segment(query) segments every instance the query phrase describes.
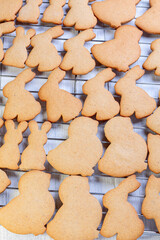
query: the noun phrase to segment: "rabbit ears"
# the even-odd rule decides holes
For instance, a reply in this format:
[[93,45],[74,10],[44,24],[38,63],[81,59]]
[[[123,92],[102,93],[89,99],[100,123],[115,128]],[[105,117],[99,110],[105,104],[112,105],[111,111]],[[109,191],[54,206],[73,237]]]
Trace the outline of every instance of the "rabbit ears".
[[36,74],[33,72],[32,71],[29,67],[28,69],[26,69],[19,74],[13,81],[18,81],[16,80],[23,82],[23,83],[27,83],[31,81],[32,79],[33,81],[33,77],[34,78]]
[[127,72],[124,77],[119,80],[123,79],[127,79],[127,81],[131,80],[132,82],[132,80],[136,81],[142,77],[144,75],[145,71],[142,69],[141,69],[139,65],[138,65],[134,67]]
[[121,191],[126,193],[130,193],[136,190],[140,187],[141,184],[136,180],[136,175],[133,175],[129,177],[122,181],[117,188]]
[[103,82],[103,83],[111,81],[116,75],[112,70],[111,68],[107,68],[103,70],[96,75],[93,79],[94,79],[98,82]]
[[58,26],[50,28],[45,32],[43,34],[51,36],[52,38],[56,38],[64,34],[64,31],[63,31],[61,26]]
[[[15,126],[15,124],[13,120],[7,120],[6,122],[5,120],[5,124],[7,131],[8,131],[16,129]],[[28,125],[29,124],[25,121],[21,122],[18,124],[17,130],[21,132],[23,132],[27,129]]]
[[10,33],[14,31],[15,31],[16,27],[15,29],[14,21],[12,21],[10,22],[1,23],[0,26],[0,37],[4,34]]
[[156,177],[153,175],[151,175],[148,180],[145,192],[146,192],[146,195],[150,195],[153,196],[153,192],[159,195],[160,191],[160,179]]
[[53,82],[57,83],[56,82],[60,83],[64,78],[66,74],[67,73],[59,68],[55,68],[57,69],[54,69],[51,73],[48,78],[49,81]]
[[87,29],[89,30],[85,30],[79,33],[76,37],[77,38],[81,40],[82,41],[86,41],[84,42],[89,41],[95,38],[96,36],[96,35],[93,31],[93,29]]
[[[25,29],[22,27],[17,27],[16,30],[16,36],[24,36],[25,34]],[[33,29],[29,29],[26,34],[29,38],[32,38],[36,33],[37,32]]]
[[[34,121],[30,121],[29,124],[29,128],[31,132],[39,131],[38,123],[37,122],[33,120]],[[50,130],[52,125],[51,124],[51,123],[47,121],[43,123],[41,127],[41,130],[45,132],[46,133],[50,131],[48,130]]]

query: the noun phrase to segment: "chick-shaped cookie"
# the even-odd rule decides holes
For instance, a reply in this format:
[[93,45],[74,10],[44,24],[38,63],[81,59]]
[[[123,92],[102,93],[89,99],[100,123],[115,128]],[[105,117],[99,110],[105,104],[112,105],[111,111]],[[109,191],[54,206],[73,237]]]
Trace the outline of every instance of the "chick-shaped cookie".
[[17,21],[25,23],[31,23],[36,24],[38,23],[38,19],[40,15],[39,5],[40,6],[42,4],[43,0],[26,0],[26,5],[23,6],[19,12],[19,14],[17,18]]
[[158,0],[150,0],[150,8],[141,16],[136,19],[135,23],[139,28],[148,33],[153,34],[160,34],[160,23],[159,25],[160,19],[160,1]]
[[94,172],[93,168],[99,160],[103,152],[102,145],[99,139],[96,135],[98,130],[98,121],[85,117],[80,117],[73,120],[70,125],[68,130],[68,134],[69,138],[62,143],[57,147],[49,152],[47,159],[52,166],[58,171],[66,174],[73,175],[79,174],[83,176],[91,176]]
[[63,8],[61,8],[65,5],[66,1],[67,0],[49,0],[50,4],[46,9],[43,14],[43,19],[42,17],[41,21],[47,23],[60,24],[62,23],[62,19],[64,15]]
[[147,163],[145,162],[147,155],[147,146],[145,140],[138,134],[133,131],[133,127],[130,118],[119,117],[115,117],[107,122],[104,129],[105,135],[108,140],[111,144],[109,146],[106,150],[103,157],[101,159],[98,164],[98,167],[100,171],[108,175],[116,177],[124,177],[132,174],[136,172],[140,172],[144,171],[147,167]]
[[47,134],[51,128],[51,123],[49,122],[44,122],[41,127],[41,129],[39,129],[37,122],[33,120],[29,122],[29,128],[31,132],[31,133],[28,138],[28,145],[23,152],[21,156],[21,162],[20,169],[25,170],[33,170],[31,169],[39,170],[43,170],[45,169],[44,164],[46,160],[46,154],[43,145],[46,144],[47,140]]
[[[14,31],[15,31],[16,27],[15,29],[14,23],[12,20],[11,22],[7,22],[3,23],[0,24],[0,37],[4,34],[10,33]],[[3,44],[2,40],[0,38],[0,60],[1,62],[4,56],[3,45]]]
[[0,170],[0,192],[1,194],[4,190],[5,192],[5,190],[11,183],[11,182],[8,177],[6,173],[4,171]]
[[54,218],[47,226],[47,232],[49,236],[56,240],[83,240],[85,239],[90,240],[97,239],[99,233],[97,229],[101,221],[102,215],[102,209],[97,199],[89,193],[89,188],[88,179],[83,177],[77,176],[70,176],[65,179],[61,184],[59,190],[59,195],[61,200],[63,204],[56,214]]
[[46,31],[35,36],[31,39],[31,44],[33,48],[30,53],[26,62],[26,65],[31,68],[38,66],[38,71],[42,72],[45,71],[51,71],[55,68],[59,66],[61,62],[61,58],[58,53],[56,48],[55,47],[51,42],[53,38],[56,38],[62,35],[63,35],[64,31],[63,31],[61,26],[57,26],[52,28],[51,28]]
[[117,234],[117,240],[136,240],[143,234],[144,230],[144,226],[143,221],[139,219],[138,215],[134,207],[127,201],[128,197],[128,194],[133,192],[137,190],[140,186],[140,183],[136,180],[136,176],[132,175],[121,182],[116,188],[111,190],[104,195],[103,200],[103,204],[108,210],[103,223],[100,233],[103,237],[109,238]]
[[160,178],[157,178],[153,175],[151,175],[148,180],[145,191],[146,195],[142,204],[142,214],[143,214],[145,218],[150,219],[154,219],[158,230],[160,234]]
[[118,81],[115,86],[115,90],[117,94],[121,96],[120,109],[120,114],[121,116],[125,116],[127,117],[132,115],[135,113],[136,118],[140,119],[149,116],[156,108],[156,102],[153,98],[149,96],[147,92],[141,88],[137,86],[136,85],[136,81],[142,77],[144,75],[145,71],[140,68],[141,67],[137,65],[128,71],[124,77],[119,80]]
[[104,87],[105,83],[108,82],[113,79],[116,75],[112,71],[110,68],[104,70],[99,73],[93,78],[89,80],[84,84],[82,89],[84,94],[88,95],[84,103],[83,109],[82,111],[82,115],[89,117],[90,117],[96,114],[96,119],[99,120],[107,120],[113,117],[119,113],[119,106],[118,102],[114,99],[113,95]]
[[23,68],[25,67],[25,63],[27,59],[28,54],[26,48],[30,45],[30,41],[31,39],[35,34],[36,33],[34,29],[29,29],[25,35],[25,31],[23,27],[17,27],[16,30],[16,36],[13,41],[13,45],[8,49],[7,50],[5,54],[4,59],[2,63],[5,65],[21,68]]
[[160,146],[159,148],[160,144],[160,135],[154,135],[150,133],[149,132],[147,140],[148,144],[148,148],[149,152],[148,161],[149,169],[153,172],[157,174],[159,174],[160,172]]
[[5,124],[7,131],[4,137],[4,143],[0,148],[0,168],[6,168],[14,170],[18,169],[18,163],[20,159],[20,152],[19,147],[18,145],[22,142],[23,138],[23,137],[22,133],[26,130],[28,125],[27,122],[20,122],[17,128],[15,128],[15,124],[12,120],[8,120],[4,122],[6,123]]
[[65,18],[64,19],[63,24],[66,26],[70,27],[74,25],[76,30],[85,30],[91,28],[92,28],[96,25],[97,21],[97,19],[94,15],[91,8],[88,4],[89,0],[69,0],[68,3],[68,5],[70,9]]
[[97,2],[96,2],[92,4],[92,8],[93,12],[98,19],[102,22],[109,25],[114,28],[117,28],[121,26],[121,24],[131,21],[135,16],[136,12],[136,4],[138,4],[140,0],[103,0],[105,1]]
[[88,29],[79,33],[78,35],[65,41],[64,46],[64,50],[67,51],[67,52],[64,57],[60,66],[60,68],[61,68],[66,71],[72,70],[72,74],[77,75],[82,75],[86,74],[94,69],[95,65],[95,60],[91,57],[90,53],[84,46],[85,42],[88,41],[92,40],[96,36],[92,29]]
[[55,209],[55,205],[54,200],[51,194],[48,190],[50,185],[50,181],[51,175],[43,172],[34,170],[24,174],[20,179],[18,185],[19,191],[19,195],[11,200],[6,206],[0,209],[0,224],[8,230],[14,233],[19,234],[32,234],[37,235],[45,233],[46,228],[45,226],[51,218],[53,214]]
[[27,120],[26,121],[30,120],[34,118],[39,114],[41,110],[41,106],[39,102],[37,102],[33,96],[29,91],[25,90],[25,84],[29,82],[35,77],[35,73],[30,70],[32,69],[27,69],[23,71],[22,71],[14,80],[8,83],[7,83],[3,89],[3,95],[7,98],[8,98],[7,102],[5,106],[3,117],[7,120],[16,118],[17,116],[17,121],[19,122],[23,121]]
[[126,72],[129,68],[129,65],[133,64],[136,60],[137,61],[141,54],[141,49],[138,43],[142,35],[142,31],[141,31],[137,28],[133,26],[127,25],[126,25],[119,27],[115,32],[114,39],[112,40],[107,41],[101,44],[95,44],[91,49],[91,51],[93,55],[96,59],[98,61],[102,64],[108,67],[114,68],[120,71]]
[[49,75],[48,80],[40,89],[39,92],[39,97],[42,101],[46,101],[46,103],[47,119],[52,122],[55,122],[59,120],[62,115],[62,117],[64,122],[67,122],[73,119],[77,116],[78,116],[82,108],[82,104],[80,100],[68,92],[62,89],[60,89],[58,84],[62,81],[65,76],[66,73],[58,68],[57,68]]
[[0,22],[9,21],[14,20],[16,17],[17,12],[18,12],[21,7],[23,3],[23,0],[0,0],[0,10],[1,8],[0,15]]
[[160,39],[156,39],[156,40],[152,42],[150,47],[153,52],[149,55],[147,59],[144,63],[143,66],[146,70],[150,71],[155,70],[155,75],[160,76]]

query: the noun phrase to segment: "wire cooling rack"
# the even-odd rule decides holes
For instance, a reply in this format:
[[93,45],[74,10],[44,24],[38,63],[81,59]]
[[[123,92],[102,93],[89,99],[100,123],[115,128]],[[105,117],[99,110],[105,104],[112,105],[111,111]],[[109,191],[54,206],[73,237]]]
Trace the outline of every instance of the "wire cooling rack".
[[[144,221],[145,229],[143,236],[139,239],[151,240],[152,239],[160,240],[160,236],[157,232],[157,229],[153,220],[146,220],[141,213],[141,207],[145,193],[145,188],[148,178],[153,173],[148,169],[140,174],[136,174],[141,186],[138,190],[130,194],[128,200],[135,208],[139,216]],[[121,182],[122,178],[113,178],[99,172],[96,166],[95,169],[95,173],[89,178],[90,188],[90,192],[99,200],[102,206],[102,197],[107,191],[114,188]],[[95,69],[87,75],[81,76],[80,75],[74,76],[68,71],[64,79],[60,84],[60,87],[68,91],[84,102],[85,96],[82,91],[82,85],[89,79],[93,77],[104,68],[97,63]],[[63,123],[61,120],[56,123],[52,124],[52,128],[48,134],[48,141],[45,146],[46,154],[52,149],[56,147],[68,137],[68,129],[69,123]],[[9,170],[5,170],[11,181],[11,184],[4,193],[0,194],[0,205],[1,207],[5,205],[18,194],[18,181],[24,172],[19,170],[15,171]],[[0,62],[0,115],[2,117],[6,100],[2,93],[3,88],[5,84],[14,79],[22,70],[22,69],[4,66]],[[154,97],[158,105],[158,96],[160,85],[160,78],[156,77],[153,72],[147,72],[136,84],[150,94],[150,96]],[[100,43],[114,38],[114,30],[107,26],[99,22],[93,30],[96,34],[96,38],[85,44],[88,50],[96,43]],[[58,195],[58,189],[60,184],[66,176],[58,172],[54,169],[46,162],[46,172],[50,172],[52,177],[51,179],[50,190],[56,202],[56,212],[61,205]],[[0,240],[52,240],[47,234],[37,236],[29,235],[16,235],[9,232],[0,226]],[[139,65],[142,66],[150,52],[150,43],[158,37],[158,35],[149,35],[144,33],[140,41],[141,51],[141,56],[138,61],[131,66]],[[47,80],[49,73],[45,72],[40,74],[37,70],[35,79],[26,85],[26,89],[29,90],[38,101],[38,92],[40,88]],[[75,36],[79,33],[72,28],[63,27],[64,35],[52,41],[62,58],[65,53],[63,47],[64,41]],[[40,21],[44,11],[48,5],[48,0],[44,0],[40,8],[41,13],[38,25],[29,24],[31,25],[16,23],[16,26],[22,25],[25,29],[34,28],[37,34],[44,31],[53,26],[52,24],[45,24]],[[134,127],[134,131],[141,135],[146,141],[149,130],[146,127],[146,119],[138,120],[134,117],[131,118]],[[111,92],[118,101],[120,100],[119,96],[115,95],[114,86],[118,79],[125,74],[116,72],[117,76],[110,82],[106,84],[106,88]],[[136,17],[142,15],[149,7],[149,0],[141,0],[137,7]],[[102,142],[104,149],[104,151],[109,144],[105,137],[103,129],[105,124],[105,122],[99,124],[98,136]],[[10,47],[15,36],[15,31],[14,33],[3,36],[2,39],[5,50]],[[34,119],[41,125],[46,119],[45,102],[41,102],[42,108],[42,112]],[[28,128],[24,135],[23,141],[20,145],[20,152],[22,153],[27,144],[27,138],[29,134]],[[0,137],[1,145],[3,142],[3,137],[5,133],[5,127],[0,128]],[[64,7],[65,15],[68,9],[67,3]],[[103,207],[103,219],[107,210]],[[134,25],[135,19],[127,24]],[[97,239],[106,239],[101,236]],[[116,239],[116,236],[109,239]],[[102,228],[100,224],[99,229]]]

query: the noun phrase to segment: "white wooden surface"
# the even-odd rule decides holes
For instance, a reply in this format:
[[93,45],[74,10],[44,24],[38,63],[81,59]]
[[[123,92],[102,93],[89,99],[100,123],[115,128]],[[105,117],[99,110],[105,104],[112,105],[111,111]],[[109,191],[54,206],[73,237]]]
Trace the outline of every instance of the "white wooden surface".
[[[141,182],[141,187],[135,192],[129,195],[129,201],[136,209],[140,218],[145,222],[145,231],[143,235],[140,239],[148,240],[153,239],[160,240],[160,235],[156,234],[157,230],[154,221],[145,219],[141,214],[141,205],[144,198],[145,191],[145,187],[148,177],[152,174],[148,169],[141,174],[137,174],[137,179]],[[114,178],[106,176],[98,171],[96,166],[95,168],[95,172],[93,176],[89,178],[90,186],[90,191],[100,202],[102,205],[102,197],[107,191],[117,186],[122,179]],[[82,76],[73,76],[71,72],[67,72],[65,79],[61,82],[60,86],[74,95],[84,101],[85,97],[82,92],[82,86],[85,81],[95,76],[104,67],[97,64],[96,68],[89,74]],[[46,153],[57,146],[68,137],[67,128],[68,130],[69,123],[64,123],[60,121],[57,123],[52,124],[52,128],[48,135],[48,141],[45,147]],[[23,173],[22,171],[17,171],[5,170],[12,182],[5,192],[0,195],[0,206],[4,206],[19,193],[17,188],[19,179]],[[6,100],[2,93],[2,90],[6,83],[14,79],[15,76],[22,71],[21,69],[3,66],[0,62],[0,116],[2,116]],[[147,91],[151,96],[155,98],[158,104],[158,94],[160,86],[160,77],[156,77],[153,73],[148,72],[138,81],[137,85]],[[52,174],[50,189],[56,202],[56,211],[61,205],[58,195],[58,189],[59,185],[66,176],[57,172],[46,161],[46,171]],[[94,43],[100,43],[113,38],[114,34],[114,30],[99,22],[93,30],[96,34],[96,38],[85,45],[89,50]],[[52,240],[47,234],[37,236],[29,235],[24,236],[12,234],[0,226],[0,240]],[[141,51],[142,49],[141,56],[137,62],[133,66],[138,64],[141,66],[146,59],[150,52],[150,43],[159,36],[145,34],[144,33],[140,41]],[[49,73],[37,73],[37,74],[34,80],[26,85],[26,89],[29,90],[38,100],[38,90],[46,81]],[[79,33],[72,28],[63,27],[65,33],[60,38],[53,41],[62,57],[64,54],[63,44],[65,40],[78,34]],[[142,136],[146,140],[149,129],[146,128],[146,120],[137,120],[132,116],[132,121],[134,126],[134,130]],[[32,27],[39,33],[44,31],[54,25],[48,24],[42,24],[39,19],[38,25],[22,25],[27,29]],[[141,15],[149,8],[149,0],[141,0],[137,7],[136,17]],[[2,38],[5,50],[11,46],[16,32],[3,36]],[[117,76],[110,83],[106,84],[106,88],[111,91],[119,102],[119,97],[115,95],[114,85],[117,80],[125,74],[116,72]],[[108,143],[104,135],[103,128],[105,123],[100,123],[99,128],[98,135],[102,142],[105,150],[108,145]],[[44,120],[46,120],[45,104],[41,102],[42,106],[42,112],[34,119],[41,125]],[[28,129],[24,134],[23,142],[20,145],[20,149],[21,153],[27,145],[27,137],[29,133]],[[42,18],[42,14],[44,10],[48,5],[48,0],[43,0],[43,3],[40,8],[41,12],[40,19]],[[0,144],[2,144],[5,131],[5,126],[0,131]],[[67,3],[64,7],[65,14],[68,8]],[[135,19],[127,24],[134,25]],[[106,213],[106,209],[103,208],[103,217]],[[106,239],[101,236],[97,239]],[[115,235],[111,240],[116,239]],[[22,24],[16,23],[17,26]]]

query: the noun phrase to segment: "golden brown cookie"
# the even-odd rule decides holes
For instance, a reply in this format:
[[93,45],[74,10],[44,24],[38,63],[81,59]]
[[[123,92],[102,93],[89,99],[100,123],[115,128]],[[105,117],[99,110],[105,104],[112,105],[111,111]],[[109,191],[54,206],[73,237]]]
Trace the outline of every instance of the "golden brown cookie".
[[160,178],[157,178],[153,175],[151,175],[148,180],[145,192],[146,192],[146,195],[143,202],[142,207],[142,214],[143,214],[145,218],[150,219],[154,219],[158,230],[160,234]]
[[115,31],[115,35],[113,40],[110,40],[105,42],[101,44],[95,44],[91,49],[91,51],[93,55],[96,59],[98,61],[102,64],[108,67],[114,68],[120,71],[126,72],[129,68],[129,64],[130,65],[137,61],[141,54],[141,49],[138,43],[142,35],[142,31],[141,31],[137,28],[133,26],[127,25],[125,25],[120,27]]
[[91,29],[80,32],[77,36],[76,36],[65,41],[64,46],[64,50],[67,51],[67,52],[64,57],[60,66],[60,68],[66,71],[72,70],[72,74],[77,75],[82,75],[86,74],[94,69],[95,65],[95,61],[94,60],[91,56],[89,51],[84,47],[85,42],[92,40],[96,36],[92,29]]
[[65,76],[66,73],[58,68],[57,68],[49,75],[48,80],[40,89],[39,92],[39,97],[42,101],[46,101],[46,103],[47,119],[52,122],[55,122],[59,120],[62,115],[62,117],[64,122],[67,122],[73,119],[77,116],[78,116],[82,108],[82,104],[80,100],[68,92],[64,90],[60,89],[58,84],[62,81]]
[[158,135],[154,135],[150,133],[148,135],[148,148],[149,152],[148,161],[149,169],[153,172],[157,174],[159,174],[160,172],[160,136]]
[[13,199],[4,207],[0,209],[0,224],[8,230],[14,233],[19,234],[32,234],[37,235],[45,233],[46,228],[45,226],[51,218],[53,214],[55,209],[55,205],[54,200],[51,194],[48,190],[50,185],[50,181],[51,175],[43,172],[34,170],[24,174],[20,179],[18,185],[19,191],[19,195]]
[[0,22],[9,21],[14,20],[16,17],[16,15],[21,7],[23,3],[23,0],[0,0]]
[[160,19],[160,1],[158,0],[149,0],[151,8],[147,10],[144,14],[136,19],[135,23],[139,28],[148,33],[153,34],[160,34],[160,23],[159,25]]
[[37,102],[33,96],[29,91],[25,90],[25,84],[29,82],[35,77],[35,73],[30,70],[32,69],[27,69],[23,71],[22,71],[14,80],[8,83],[7,83],[3,89],[3,95],[7,98],[8,98],[4,111],[3,118],[7,120],[17,118],[18,122],[30,120],[34,118],[39,114],[41,110],[41,106],[39,102]]
[[15,128],[15,124],[12,120],[8,120],[4,122],[6,123],[5,124],[7,131],[4,137],[4,143],[0,148],[0,168],[6,168],[14,170],[18,169],[18,163],[20,159],[20,152],[19,147],[18,145],[22,142],[23,138],[23,137],[22,133],[26,130],[28,125],[27,122],[20,122],[17,128]]
[[96,198],[89,193],[89,188],[88,179],[83,177],[77,176],[70,176],[65,179],[61,184],[59,190],[59,195],[61,200],[63,204],[56,214],[54,218],[47,226],[47,232],[49,236],[56,240],[78,240],[83,239],[92,240],[98,238],[99,233],[97,229],[101,221],[102,215],[102,209],[100,204]]
[[121,182],[115,189],[111,190],[104,195],[103,200],[103,204],[108,210],[108,211],[104,220],[100,234],[105,237],[109,238],[117,234],[117,240],[136,240],[143,234],[144,230],[144,226],[143,221],[139,219],[138,215],[134,207],[127,201],[128,195],[129,193],[133,192],[139,188],[140,187],[140,183],[136,180],[136,176],[132,175]]
[[62,20],[64,15],[63,8],[61,8],[65,5],[66,1],[67,0],[49,0],[50,5],[47,7],[43,14],[43,19],[42,17],[41,21],[46,23],[61,24],[62,22]]
[[94,172],[93,168],[99,160],[103,152],[102,145],[98,137],[96,136],[98,128],[98,121],[85,117],[80,117],[73,120],[70,125],[68,130],[68,134],[69,138],[63,142],[57,147],[49,152],[47,159],[50,164],[57,170],[65,174],[74,175],[91,176]]
[[156,101],[146,93],[143,89],[136,86],[136,81],[142,77],[144,75],[145,71],[141,69],[139,65],[137,65],[128,71],[124,77],[119,80],[118,81],[115,86],[115,90],[117,94],[121,96],[120,109],[120,114],[121,116],[125,116],[127,117],[132,115],[135,113],[136,118],[140,119],[149,116],[156,108]]
[[97,2],[96,2],[92,4],[92,8],[93,12],[98,19],[102,22],[109,25],[114,28],[118,28],[122,24],[130,21],[135,17],[136,11],[136,4],[138,4],[140,0],[103,0],[105,1]]
[[16,36],[13,41],[13,45],[8,49],[7,50],[5,54],[4,59],[2,63],[5,65],[21,68],[23,68],[25,67],[25,63],[27,59],[28,55],[27,50],[26,48],[30,45],[30,41],[31,39],[36,33],[34,29],[29,29],[25,35],[25,31],[23,27],[17,27],[16,30]]
[[39,5],[40,6],[42,4],[43,0],[26,0],[26,6],[25,4],[19,12],[19,14],[17,18],[17,21],[24,23],[31,23],[35,24],[38,23],[38,19],[40,15]]
[[108,175],[115,177],[124,177],[132,174],[136,172],[140,172],[144,171],[147,167],[147,163],[145,162],[147,155],[147,147],[146,143],[142,137],[138,134],[133,131],[133,127],[130,118],[119,117],[115,117],[107,122],[104,129],[105,135],[109,142],[111,143],[104,153],[104,155],[97,165],[100,171]]
[[96,114],[96,119],[100,121],[101,120],[107,120],[113,117],[119,113],[119,106],[118,102],[114,99],[113,95],[104,87],[105,83],[110,81],[117,75],[109,68],[100,72],[93,78],[89,80],[84,84],[82,89],[84,94],[88,95],[84,103],[84,105],[82,111],[82,115],[89,117],[90,117]]
[[4,190],[5,192],[5,190],[11,183],[11,182],[7,176],[7,175],[4,171],[0,170],[0,192],[1,194]]
[[31,133],[28,138],[28,145],[23,152],[21,156],[21,162],[20,169],[25,170],[33,170],[31,169],[39,170],[43,170],[45,169],[44,164],[46,160],[46,153],[43,146],[47,141],[47,134],[51,128],[51,123],[46,121],[42,125],[40,130],[37,123],[35,120],[29,122],[29,128],[31,132]]
[[55,47],[52,43],[52,39],[56,38],[62,35],[63,35],[64,31],[63,31],[61,26],[58,26],[51,28],[46,31],[35,36],[31,39],[31,44],[33,48],[30,53],[28,58],[26,62],[26,65],[31,68],[37,67],[38,65],[38,71],[42,72],[45,71],[51,71],[59,66],[61,62],[61,58],[58,53],[56,48]]

